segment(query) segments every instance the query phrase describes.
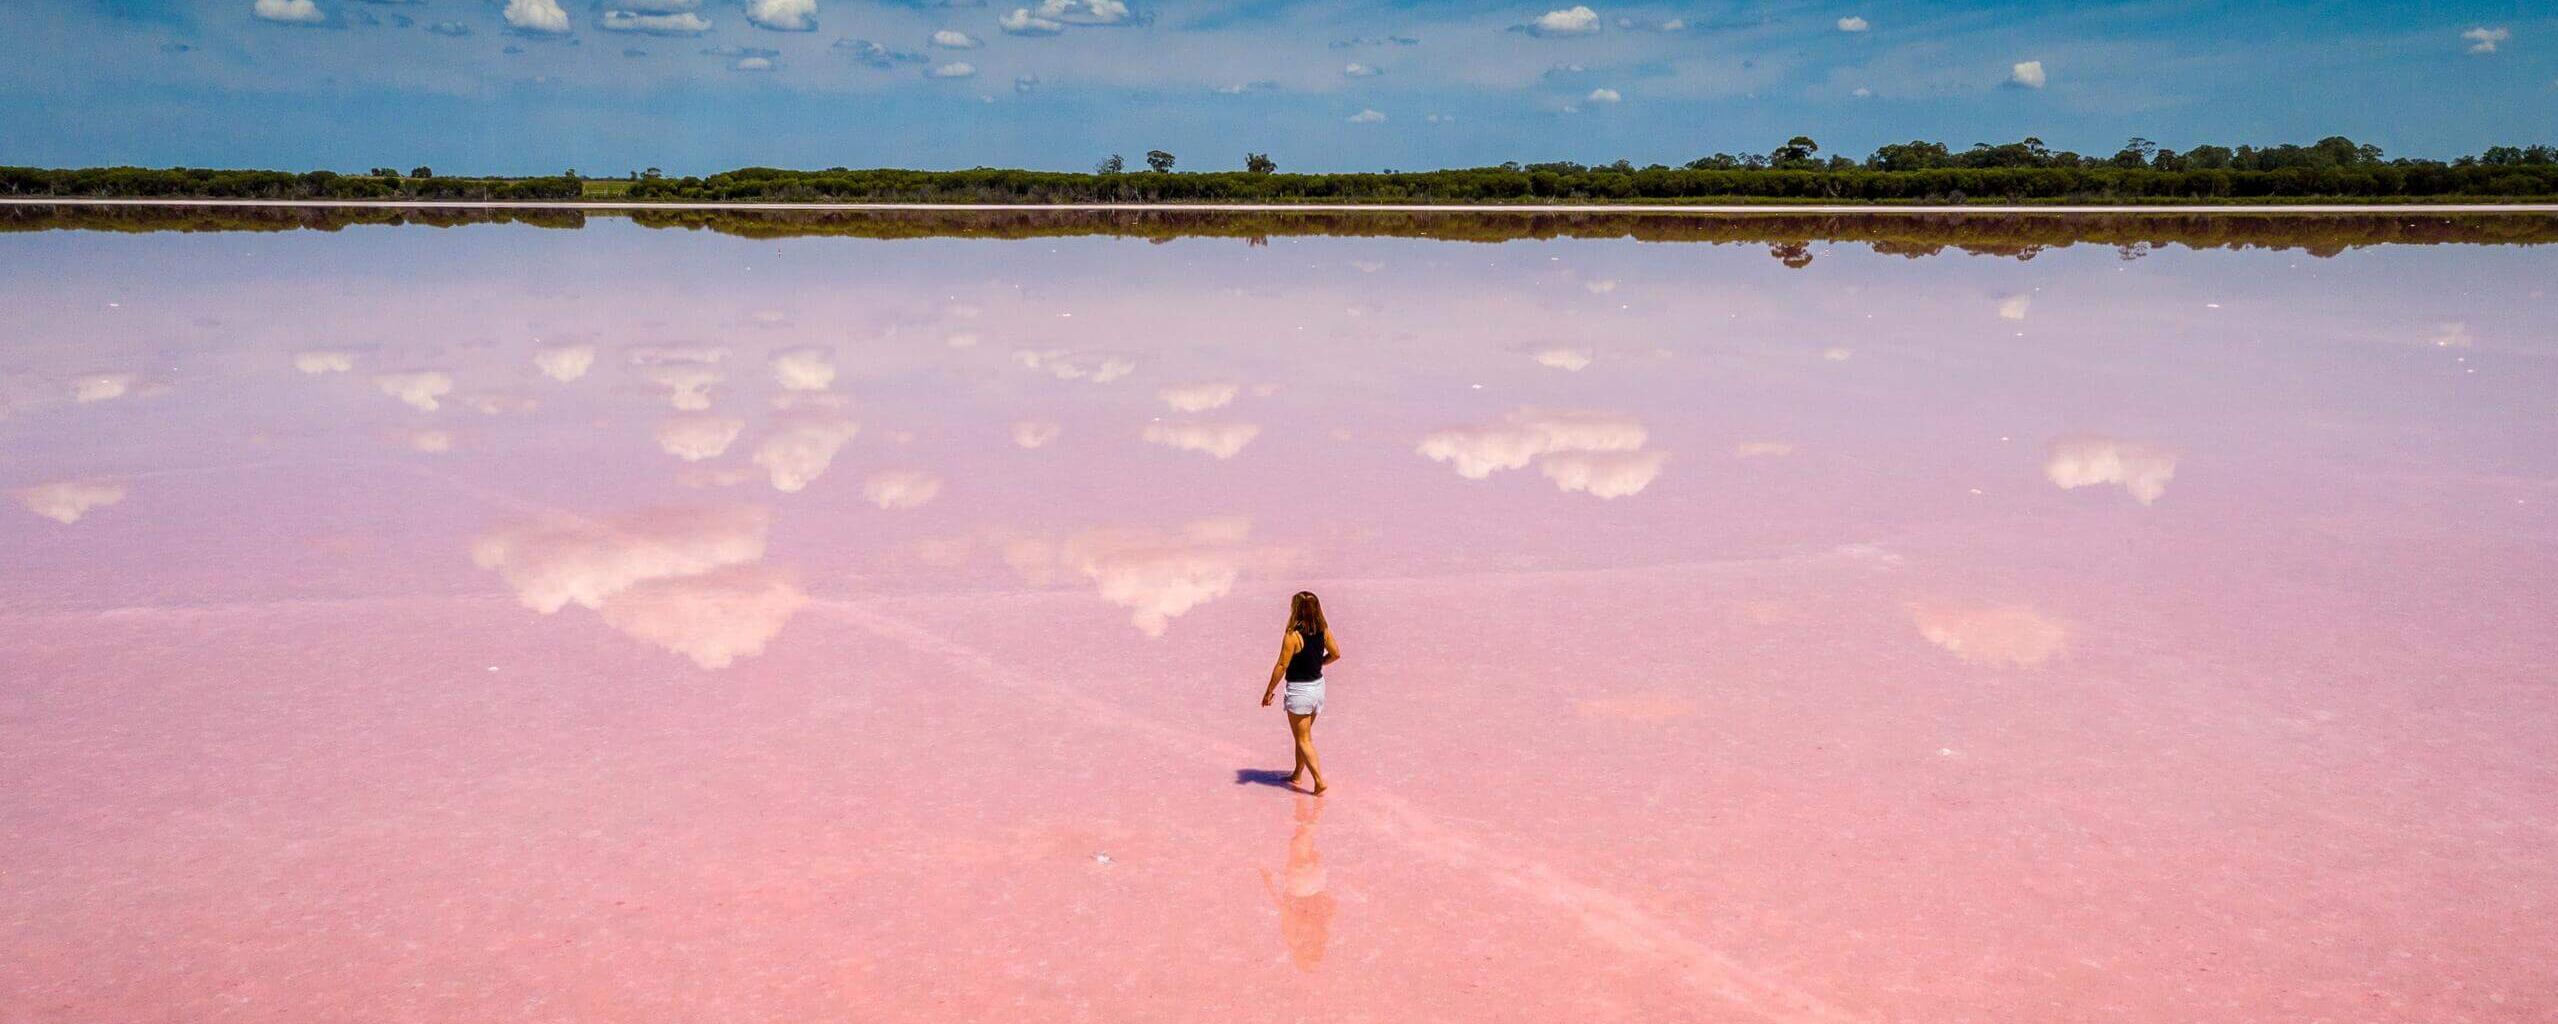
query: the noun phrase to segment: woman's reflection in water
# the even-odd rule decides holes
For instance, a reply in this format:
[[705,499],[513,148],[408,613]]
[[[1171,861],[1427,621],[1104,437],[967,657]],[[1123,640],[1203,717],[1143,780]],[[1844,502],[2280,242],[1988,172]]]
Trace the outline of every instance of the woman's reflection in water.
[[1315,846],[1315,827],[1322,811],[1322,801],[1302,794],[1296,798],[1294,812],[1295,830],[1290,841],[1284,877],[1275,875],[1265,867],[1261,871],[1266,888],[1279,911],[1283,939],[1298,970],[1311,973],[1322,960],[1337,902],[1326,890],[1325,870]]

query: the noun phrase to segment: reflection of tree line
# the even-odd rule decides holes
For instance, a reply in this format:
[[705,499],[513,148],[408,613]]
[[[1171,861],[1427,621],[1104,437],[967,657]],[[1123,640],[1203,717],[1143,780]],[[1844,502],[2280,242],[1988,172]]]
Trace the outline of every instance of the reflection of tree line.
[[1862,244],[1882,253],[1917,257],[1949,250],[2028,259],[2044,249],[2084,244],[2111,246],[2132,257],[2168,244],[2197,249],[2283,249],[2327,256],[2357,247],[2399,244],[2539,244],[2558,241],[2558,218],[2539,214],[2429,214],[2411,209],[2386,213],[2002,214],[1732,214],[1341,211],[1069,210],[949,210],[841,211],[642,209],[452,209],[88,206],[0,207],[0,230],[217,231],[335,230],[354,225],[509,223],[561,228],[581,227],[592,216],[625,216],[643,227],[700,230],[757,239],[832,236],[869,239],[950,238],[1020,239],[1103,235],[1165,241],[1180,238],[1234,238],[1254,245],[1272,236],[1398,237],[1481,242],[1562,238],[1620,238],[1638,241],[1765,245],[1789,266],[1809,263],[1816,242]]
[[347,227],[369,225],[450,227],[474,224],[519,224],[549,228],[578,228],[586,225],[587,211],[572,209],[473,209],[365,207],[246,207],[16,205],[0,207],[0,231],[86,230],[116,232],[266,232],[304,230],[336,231]]

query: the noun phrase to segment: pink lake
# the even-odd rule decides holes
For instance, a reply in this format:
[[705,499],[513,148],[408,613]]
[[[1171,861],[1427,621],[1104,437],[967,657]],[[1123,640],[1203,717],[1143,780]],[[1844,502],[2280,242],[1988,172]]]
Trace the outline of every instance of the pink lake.
[[[331,232],[0,233],[0,982],[0,1022],[1031,1021],[2550,1021],[2558,1004],[2558,248],[2510,244],[2044,250],[2026,259],[1812,241],[1794,268],[1759,246],[1570,237],[1489,244],[1403,237],[758,239],[592,217],[584,228],[357,226]],[[1334,789],[1318,801],[1266,781],[1290,765],[1284,719],[1257,702],[1294,590],[1321,592],[1343,651],[1316,734]]]

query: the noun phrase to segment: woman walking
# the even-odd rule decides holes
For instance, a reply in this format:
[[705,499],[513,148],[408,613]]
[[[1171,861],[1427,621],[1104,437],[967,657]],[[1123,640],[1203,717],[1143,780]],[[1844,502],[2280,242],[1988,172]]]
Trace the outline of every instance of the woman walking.
[[1302,777],[1311,776],[1313,794],[1322,795],[1326,788],[1310,732],[1326,698],[1322,667],[1340,659],[1339,649],[1328,629],[1317,595],[1303,590],[1294,595],[1281,651],[1261,703],[1268,707],[1285,683],[1285,708],[1295,748],[1295,765],[1287,783],[1297,785]]

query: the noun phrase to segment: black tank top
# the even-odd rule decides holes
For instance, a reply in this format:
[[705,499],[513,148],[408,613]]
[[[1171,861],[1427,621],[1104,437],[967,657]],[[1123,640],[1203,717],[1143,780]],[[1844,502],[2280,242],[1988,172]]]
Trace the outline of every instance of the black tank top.
[[1303,646],[1289,661],[1285,673],[1285,680],[1300,682],[1320,679],[1326,650],[1324,635],[1320,629],[1311,631],[1300,629],[1296,630],[1303,639]]

